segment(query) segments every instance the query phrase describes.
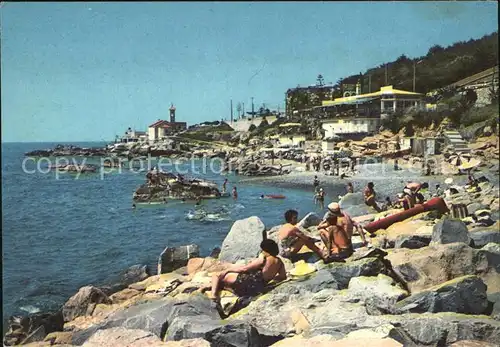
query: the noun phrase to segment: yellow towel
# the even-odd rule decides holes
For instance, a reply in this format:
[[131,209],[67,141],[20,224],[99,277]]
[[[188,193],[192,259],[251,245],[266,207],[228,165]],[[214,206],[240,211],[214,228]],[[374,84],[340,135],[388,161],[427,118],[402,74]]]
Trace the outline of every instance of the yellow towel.
[[314,265],[307,263],[303,260],[301,260],[295,263],[295,267],[290,271],[290,275],[295,276],[302,276],[310,274],[316,271],[316,269]]

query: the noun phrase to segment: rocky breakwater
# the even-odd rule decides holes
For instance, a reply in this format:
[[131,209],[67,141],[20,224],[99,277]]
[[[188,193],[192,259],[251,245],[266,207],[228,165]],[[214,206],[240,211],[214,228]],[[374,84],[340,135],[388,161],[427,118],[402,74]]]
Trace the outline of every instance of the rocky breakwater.
[[[470,233],[465,224],[446,215],[437,220],[424,213],[411,218],[401,229],[410,235],[421,233],[422,222],[430,232],[431,240],[417,249],[408,248],[402,242],[396,250],[390,242],[379,247],[359,248],[359,242],[354,238],[355,253],[343,263],[326,264],[316,260],[307,249],[300,250],[304,258],[294,263],[283,258],[288,279],[280,283],[271,283],[264,294],[257,297],[237,297],[229,291],[222,291],[221,307],[214,306],[203,291],[211,284],[211,275],[227,268],[230,263],[245,264],[259,255],[259,245],[263,237],[276,239],[279,226],[268,229],[257,216],[235,222],[224,241],[219,255],[201,258],[193,245],[167,250],[161,254],[158,275],[148,277],[112,295],[94,287],[84,287],[66,303],[58,317],[57,332],[34,334],[24,342],[40,341],[37,346],[56,344],[92,346],[182,346],[439,346],[496,345],[500,339],[500,243],[490,243],[480,248],[471,248]],[[298,225],[309,234],[317,238],[318,216],[309,213]],[[372,214],[354,217],[363,222],[380,217]]]
[[70,145],[56,145],[54,149],[37,150],[25,153],[26,156],[37,157],[61,157],[84,156],[88,157],[91,156],[105,156],[109,153],[106,148],[84,148],[76,146]]
[[285,175],[290,173],[291,171],[290,165],[275,165],[265,164],[261,161],[257,160],[249,155],[245,157],[230,157],[225,161],[223,171],[228,172],[234,172],[237,174],[247,176],[272,176]]
[[212,198],[220,198],[221,194],[218,189],[216,184],[208,181],[196,178],[190,178],[165,172],[159,172],[157,173],[147,173],[146,178],[147,182],[140,186],[133,194],[133,201],[141,203],[146,202],[164,202],[168,199],[195,199],[199,197],[203,199]]

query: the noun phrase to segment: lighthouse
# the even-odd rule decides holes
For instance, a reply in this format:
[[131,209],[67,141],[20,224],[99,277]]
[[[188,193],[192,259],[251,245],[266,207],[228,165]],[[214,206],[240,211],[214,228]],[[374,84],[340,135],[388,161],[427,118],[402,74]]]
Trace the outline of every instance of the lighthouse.
[[175,107],[172,102],[170,109],[169,107],[170,115],[170,123],[174,123],[176,122],[175,117],[176,108]]

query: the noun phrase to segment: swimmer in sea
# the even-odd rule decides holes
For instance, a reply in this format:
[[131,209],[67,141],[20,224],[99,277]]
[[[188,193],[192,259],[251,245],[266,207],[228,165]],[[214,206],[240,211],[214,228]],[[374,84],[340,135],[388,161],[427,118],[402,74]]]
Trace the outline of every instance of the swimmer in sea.
[[134,202],[132,205],[132,209],[135,209],[136,208],[136,204]]

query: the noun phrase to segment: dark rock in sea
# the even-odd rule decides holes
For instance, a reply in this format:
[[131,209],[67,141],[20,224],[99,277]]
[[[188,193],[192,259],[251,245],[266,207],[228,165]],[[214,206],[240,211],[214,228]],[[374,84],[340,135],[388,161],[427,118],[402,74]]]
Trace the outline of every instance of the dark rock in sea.
[[258,347],[262,346],[259,334],[256,329],[246,322],[241,322],[233,321],[230,323],[224,323],[219,320],[215,320],[208,316],[200,315],[193,317],[189,317],[183,316],[175,318],[169,325],[165,337],[165,341],[178,341],[183,339],[202,338],[210,342],[214,346],[254,347]]
[[145,279],[151,275],[150,271],[147,265],[136,264],[130,267],[121,274],[118,280],[114,283],[110,285],[105,286],[101,286],[100,289],[108,296],[126,288],[131,284],[139,282]]
[[8,322],[9,328],[3,339],[4,345],[8,346],[31,342],[42,341],[48,333],[58,331],[62,331],[64,323],[61,310],[56,312],[38,313],[23,317],[14,316],[10,317]]
[[260,251],[260,245],[265,227],[264,223],[256,215],[245,219],[235,221],[226,237],[222,243],[221,252],[219,256],[219,260],[227,262],[234,263],[239,260],[256,258]]
[[446,244],[458,242],[462,242],[468,245],[472,242],[466,225],[465,223],[458,219],[444,218],[437,223],[433,228],[432,238],[432,242],[440,244]]
[[80,288],[78,292],[74,295],[63,305],[62,312],[64,322],[69,322],[80,316],[92,315],[93,312],[97,304],[111,304],[111,300],[109,298],[101,289],[91,286],[86,286],[81,288]]
[[179,179],[177,176],[171,173],[159,172],[161,173],[152,174],[151,181],[140,186],[133,194],[133,200],[136,202],[163,202],[167,199],[196,199],[198,196],[204,199],[213,198],[217,198],[221,196],[216,184],[208,181],[196,178],[183,178]]
[[168,297],[164,299],[156,300],[137,304],[115,313],[107,317],[105,321],[81,331],[75,332],[72,342],[75,345],[81,345],[91,336],[99,330],[120,327],[131,329],[139,329],[151,332],[162,339],[165,337],[168,329],[174,320],[179,317],[193,317],[202,316],[215,321],[220,319],[219,314],[211,301],[207,297],[199,295],[194,295],[185,300],[180,300]]
[[431,237],[429,236],[411,235],[401,235],[396,238],[395,244],[395,248],[401,248],[416,249],[428,246],[429,245],[431,241]]
[[460,277],[424,291],[412,295],[396,304],[397,309],[403,311],[407,311],[411,313],[438,312],[454,312],[468,314],[483,314],[488,307],[488,302],[486,292],[486,286],[480,278],[471,275],[469,276]]
[[221,248],[219,247],[215,247],[211,252],[209,256],[210,257],[214,258],[218,258],[221,252]]
[[194,244],[189,245],[174,247],[166,247],[160,255],[158,262],[158,274],[166,273],[174,271],[187,265],[189,259],[199,257],[200,251],[199,246]]

